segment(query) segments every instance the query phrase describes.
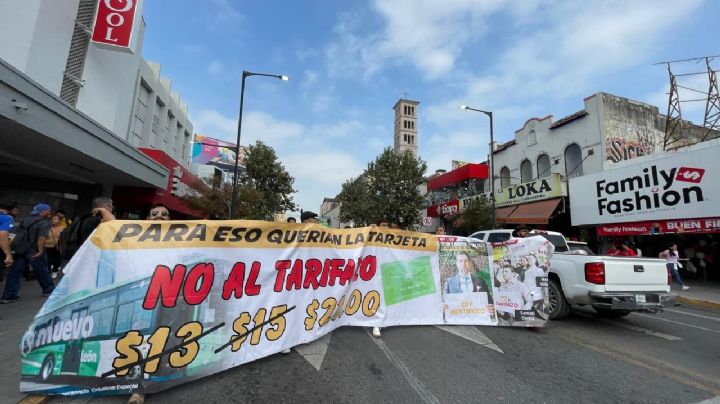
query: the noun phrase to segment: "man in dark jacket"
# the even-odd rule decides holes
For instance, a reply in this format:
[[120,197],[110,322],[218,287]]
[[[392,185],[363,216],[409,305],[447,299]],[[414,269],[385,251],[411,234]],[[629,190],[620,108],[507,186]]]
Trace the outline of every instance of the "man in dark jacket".
[[30,265],[35,273],[37,280],[41,287],[43,296],[48,297],[54,289],[54,284],[48,270],[47,259],[45,252],[45,242],[51,225],[48,219],[51,209],[49,205],[42,203],[35,205],[30,217],[24,218],[17,226],[16,235],[12,243],[14,261],[10,267],[4,291],[0,303],[5,304],[18,301],[21,282],[22,271]]

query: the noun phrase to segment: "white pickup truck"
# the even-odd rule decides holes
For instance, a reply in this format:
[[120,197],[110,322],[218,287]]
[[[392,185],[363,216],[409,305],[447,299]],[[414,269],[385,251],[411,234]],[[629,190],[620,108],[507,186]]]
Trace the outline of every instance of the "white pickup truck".
[[[584,254],[572,254],[562,233],[548,231],[533,231],[530,236],[542,236],[551,242],[555,247],[548,276],[550,319],[562,319],[569,314],[571,305],[589,305],[600,314],[611,317],[622,317],[633,311],[643,311],[656,312],[674,303],[676,295],[670,293],[669,278],[664,260],[639,257],[596,256]],[[501,242],[511,238],[510,230],[500,229],[473,233],[470,237],[478,238],[484,241]]]

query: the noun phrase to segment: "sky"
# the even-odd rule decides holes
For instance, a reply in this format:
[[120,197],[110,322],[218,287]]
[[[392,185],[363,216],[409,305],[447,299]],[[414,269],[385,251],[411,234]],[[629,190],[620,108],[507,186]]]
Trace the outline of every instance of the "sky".
[[[553,115],[556,120],[582,109],[584,97],[601,91],[652,104],[666,112],[669,84],[667,66],[653,63],[720,54],[720,0],[610,0],[598,1],[522,0],[372,0],[319,1],[177,0],[173,1],[145,0],[143,14],[147,26],[142,51],[145,59],[162,63],[162,75],[172,79],[172,87],[189,106],[189,116],[196,133],[235,143],[242,71],[288,75],[289,81],[257,76],[246,79],[241,145],[253,144],[258,138],[275,149],[281,163],[295,179],[294,201],[304,210],[318,211],[324,197],[336,197],[345,181],[360,175],[385,147],[393,146],[394,105],[401,97],[418,101],[419,156],[428,163],[428,175],[438,169],[450,169],[451,160],[483,162],[488,151],[489,123],[485,115],[459,109],[462,104],[493,112],[495,141],[508,142],[529,118]],[[684,118],[702,123],[704,103],[683,103]],[[707,76],[682,76],[679,85],[707,92]],[[689,62],[672,65],[675,73],[704,71],[704,63]],[[682,90],[681,100],[703,95]],[[720,68],[720,57],[710,62],[715,69]]]

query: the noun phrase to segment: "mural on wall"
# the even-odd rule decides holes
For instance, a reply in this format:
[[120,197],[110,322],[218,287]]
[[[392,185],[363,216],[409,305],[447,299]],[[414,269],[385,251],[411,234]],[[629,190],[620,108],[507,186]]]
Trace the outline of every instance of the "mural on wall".
[[605,158],[607,164],[611,164],[653,154],[662,150],[663,131],[659,127],[659,111],[657,107],[604,93],[602,99],[604,120]]
[[610,135],[606,137],[605,147],[606,151],[606,158],[608,162],[615,163],[636,158],[641,156],[650,155],[661,149],[660,141],[662,135],[659,131],[652,129],[637,127],[636,125],[626,124],[624,128],[615,127],[608,131]]

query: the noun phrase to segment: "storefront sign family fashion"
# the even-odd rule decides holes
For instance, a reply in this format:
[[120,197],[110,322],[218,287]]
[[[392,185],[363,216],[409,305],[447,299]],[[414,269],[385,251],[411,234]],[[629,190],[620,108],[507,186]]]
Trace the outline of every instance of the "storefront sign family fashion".
[[707,148],[682,152],[666,157],[650,160],[603,172],[571,179],[570,182],[573,225],[621,223],[628,222],[712,217],[720,215],[720,183],[710,180],[720,175],[720,145]]

